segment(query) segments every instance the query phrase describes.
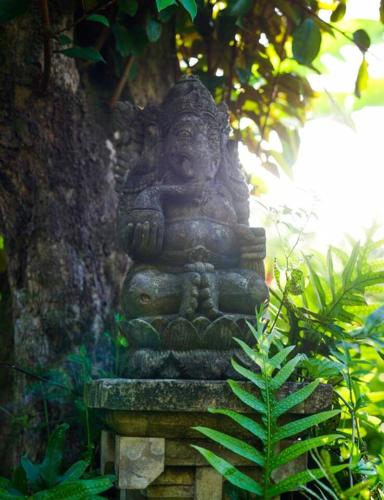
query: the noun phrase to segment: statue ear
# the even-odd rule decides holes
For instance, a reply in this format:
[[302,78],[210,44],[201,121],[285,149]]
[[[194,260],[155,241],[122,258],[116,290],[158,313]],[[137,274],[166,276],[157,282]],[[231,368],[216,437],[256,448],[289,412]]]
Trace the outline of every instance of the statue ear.
[[140,121],[140,114],[143,112],[136,106],[126,100],[117,102],[112,114],[112,135],[111,140],[116,152],[113,166],[115,181],[115,185],[117,192],[121,192],[129,174],[134,168],[140,157],[140,153],[142,146],[142,127]]

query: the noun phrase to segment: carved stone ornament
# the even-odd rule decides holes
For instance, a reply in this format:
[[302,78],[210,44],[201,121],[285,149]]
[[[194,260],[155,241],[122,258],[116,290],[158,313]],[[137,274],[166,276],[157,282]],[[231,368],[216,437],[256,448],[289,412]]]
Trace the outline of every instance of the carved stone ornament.
[[[238,354],[233,336],[251,342],[246,320],[254,319],[255,308],[268,299],[268,290],[264,280],[265,229],[249,227],[249,192],[239,165],[236,142],[230,140],[226,107],[216,105],[210,93],[196,77],[187,77],[176,83],[160,106],[137,110],[124,103],[119,106],[118,117],[121,156],[118,160],[117,183],[120,200],[118,225],[121,244],[134,262],[124,282],[121,303],[122,313],[126,320],[124,327],[131,350],[128,375],[140,378],[224,378],[234,375],[230,362],[232,356]],[[124,120],[134,122],[130,137],[124,134]]]

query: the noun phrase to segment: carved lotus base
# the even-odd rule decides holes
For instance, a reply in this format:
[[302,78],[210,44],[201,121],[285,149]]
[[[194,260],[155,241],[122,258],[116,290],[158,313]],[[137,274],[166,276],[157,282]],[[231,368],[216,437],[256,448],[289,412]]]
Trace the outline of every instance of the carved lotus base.
[[254,323],[254,317],[241,315],[224,315],[212,321],[203,316],[197,317],[191,321],[177,316],[168,316],[134,319],[123,323],[122,330],[128,341],[129,347],[128,359],[126,364],[128,368],[124,376],[135,378],[146,378],[206,379],[215,380],[240,377],[231,366],[231,359],[235,357],[247,366],[248,361],[242,358],[242,352],[233,338],[238,338],[251,345],[255,341],[246,322]]
[[155,378],[178,379],[204,379],[208,380],[239,379],[239,374],[232,368],[231,359],[233,358],[247,365],[247,361],[242,356],[242,351],[238,349],[220,350],[206,350],[198,349],[187,351],[141,349],[132,351],[128,355],[127,372],[123,375],[132,378],[150,379]]

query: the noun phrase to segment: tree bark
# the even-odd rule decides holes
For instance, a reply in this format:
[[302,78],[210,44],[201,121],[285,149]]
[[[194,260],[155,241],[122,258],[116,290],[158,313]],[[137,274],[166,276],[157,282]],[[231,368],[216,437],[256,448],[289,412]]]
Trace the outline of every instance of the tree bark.
[[[117,201],[114,185],[112,157],[115,153],[110,142],[110,110],[93,95],[90,100],[76,62],[59,54],[53,54],[48,91],[41,92],[40,85],[43,78],[43,40],[40,14],[37,3],[31,13],[3,27],[0,36],[0,58],[3,64],[0,79],[0,233],[4,235],[8,260],[8,278],[12,305],[13,339],[6,340],[10,359],[23,368],[31,371],[60,364],[66,355],[80,345],[85,345],[96,363],[106,362],[100,349],[102,333],[111,314],[117,308],[120,287],[127,268],[127,257],[118,251],[115,235],[115,224]],[[27,415],[31,425],[20,429],[19,442],[13,453],[0,453],[1,468],[5,469],[22,451],[34,459],[44,443],[41,427],[42,403],[30,400],[25,394],[26,376],[15,374],[13,415]],[[62,27],[72,13],[70,2],[50,2],[54,28]],[[143,88],[144,80],[141,76],[130,92],[137,97],[141,95],[141,105],[154,94],[153,79]],[[152,71],[169,85],[174,77],[164,65],[164,59],[158,58],[159,66],[156,71],[156,60],[151,61]],[[171,49],[171,38],[164,37],[163,51],[167,54]],[[4,441],[0,428],[0,443]]]

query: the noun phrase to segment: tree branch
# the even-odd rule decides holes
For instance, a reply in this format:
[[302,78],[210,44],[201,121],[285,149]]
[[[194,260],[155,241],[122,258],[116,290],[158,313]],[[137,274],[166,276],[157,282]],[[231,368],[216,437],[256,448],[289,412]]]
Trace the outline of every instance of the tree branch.
[[89,16],[94,13],[104,10],[118,1],[116,0],[109,0],[109,1],[102,5],[100,5],[88,11],[78,18],[73,24],[54,33],[53,36],[56,37],[63,33],[72,29],[83,21]]
[[40,6],[43,24],[44,55],[44,59],[43,76],[41,86],[42,91],[46,91],[48,87],[50,77],[51,69],[52,50],[50,18],[49,13],[48,0],[40,0]]
[[119,100],[126,84],[128,80],[131,68],[134,61],[134,57],[130,56],[127,60],[124,67],[123,72],[119,81],[118,82],[114,92],[109,102],[110,107],[113,108]]

